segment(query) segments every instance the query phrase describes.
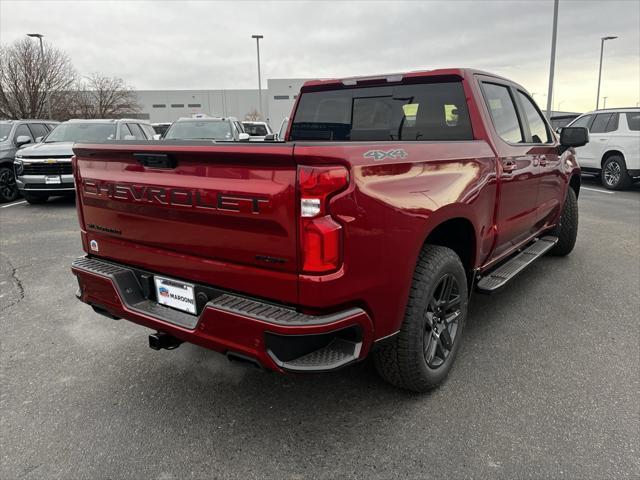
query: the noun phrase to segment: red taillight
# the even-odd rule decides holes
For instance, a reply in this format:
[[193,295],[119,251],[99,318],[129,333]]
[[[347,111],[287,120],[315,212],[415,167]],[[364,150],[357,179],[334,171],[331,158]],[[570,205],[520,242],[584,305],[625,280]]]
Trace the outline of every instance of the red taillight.
[[300,166],[298,171],[300,202],[300,223],[301,263],[303,273],[314,274],[328,273],[336,270],[340,267],[342,251],[342,226],[331,217],[328,204],[331,196],[345,188],[349,182],[347,168],[340,166],[322,166],[316,167]]

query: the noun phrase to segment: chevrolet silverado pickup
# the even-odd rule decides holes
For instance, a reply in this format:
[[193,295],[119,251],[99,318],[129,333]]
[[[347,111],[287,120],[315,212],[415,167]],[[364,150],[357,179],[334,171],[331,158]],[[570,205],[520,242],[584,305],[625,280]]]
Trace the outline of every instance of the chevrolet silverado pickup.
[[589,142],[586,128],[563,128],[559,140],[525,88],[505,78],[470,69],[444,69],[411,73],[307,82],[300,91],[284,141],[229,144],[197,141],[121,142],[75,144],[73,161],[79,219],[85,255],[71,264],[78,283],[77,297],[105,317],[129,320],[156,331],[148,337],[152,349],[172,349],[187,341],[226,354],[229,358],[279,372],[328,372],[371,356],[382,377],[398,387],[423,392],[443,381],[459,351],[471,291],[494,293],[543,254],[566,255],[573,249],[577,236],[580,171],[573,149]]

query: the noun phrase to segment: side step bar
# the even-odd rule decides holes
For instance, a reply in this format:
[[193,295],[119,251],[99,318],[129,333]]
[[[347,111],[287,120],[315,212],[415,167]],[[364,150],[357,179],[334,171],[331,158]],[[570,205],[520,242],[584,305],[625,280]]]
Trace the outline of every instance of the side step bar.
[[505,285],[527,267],[550,250],[558,241],[558,238],[554,236],[545,236],[532,243],[524,250],[485,275],[477,282],[476,289],[481,293],[493,293]]
[[325,372],[335,370],[356,361],[360,354],[362,343],[358,341],[351,341],[340,338],[334,338],[329,344],[322,348],[297,358],[286,361],[279,360],[271,350],[267,351],[276,364],[286,371],[293,372]]

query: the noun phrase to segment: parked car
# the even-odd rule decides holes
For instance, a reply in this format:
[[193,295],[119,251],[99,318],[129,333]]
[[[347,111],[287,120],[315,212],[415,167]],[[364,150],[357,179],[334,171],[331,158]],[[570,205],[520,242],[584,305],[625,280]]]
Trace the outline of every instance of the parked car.
[[620,108],[599,110],[586,113],[574,120],[569,126],[576,127],[586,127],[590,133],[590,142],[586,145],[577,149],[577,156],[583,172],[600,176],[603,186],[608,189],[619,190],[628,188],[632,182],[640,177],[640,108]]
[[256,121],[244,121],[241,122],[245,132],[250,135],[250,141],[264,141],[265,136],[274,134],[272,130],[268,123],[264,122]]
[[556,130],[566,126],[579,116],[581,114],[565,114],[563,115],[555,115],[550,118],[550,123],[553,129]]
[[48,120],[6,120],[0,122],[0,203],[8,202],[16,199],[19,194],[15,179],[13,164],[16,152],[23,146],[39,141],[56,126],[59,122]]
[[183,117],[173,122],[164,135],[163,139],[170,140],[203,140],[226,141],[230,142],[237,141],[248,141],[250,137],[245,131],[241,123],[235,117],[209,117],[200,115],[196,117]]
[[148,338],[152,349],[172,349],[187,341],[225,353],[229,358],[281,372],[326,372],[372,356],[381,375],[395,386],[422,392],[444,381],[459,350],[471,291],[494,293],[543,254],[568,255],[576,244],[580,171],[573,149],[589,141],[586,128],[563,128],[560,142],[528,92],[522,86],[498,76],[468,69],[443,69],[402,75],[311,81],[303,85],[286,141],[279,143],[199,144],[167,141],[155,145],[75,144],[79,220],[85,256],[73,261],[72,270],[79,282],[78,298],[106,317],[127,319],[158,331]]
[[77,119],[68,121],[60,124],[43,138],[42,143],[20,149],[15,156],[14,165],[17,187],[29,203],[34,204],[46,202],[49,196],[74,194],[74,183],[72,173],[71,158],[73,154],[72,147],[75,142],[99,142],[113,140],[152,140],[155,132],[149,123],[141,120],[131,119],[123,119],[81,120]]

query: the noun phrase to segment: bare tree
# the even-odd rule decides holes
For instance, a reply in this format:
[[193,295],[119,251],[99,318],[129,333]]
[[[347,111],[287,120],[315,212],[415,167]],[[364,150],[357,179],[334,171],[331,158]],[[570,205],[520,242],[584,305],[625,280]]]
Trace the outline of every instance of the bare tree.
[[45,48],[43,56],[37,43],[27,39],[15,41],[11,46],[0,47],[0,118],[43,118],[47,116],[46,99],[49,94],[54,119],[61,113],[62,107],[67,101],[66,97],[76,78],[76,72],[66,54],[62,51],[50,47]]
[[258,110],[254,108],[254,109],[249,112],[250,113],[245,114],[245,120],[248,121],[258,121],[262,119],[261,115]]
[[140,111],[140,107],[137,101],[136,95],[134,90],[127,86],[121,78],[104,76],[96,73],[86,77],[85,81],[76,86],[75,99],[76,116],[84,118],[120,118],[129,114],[134,114]]

